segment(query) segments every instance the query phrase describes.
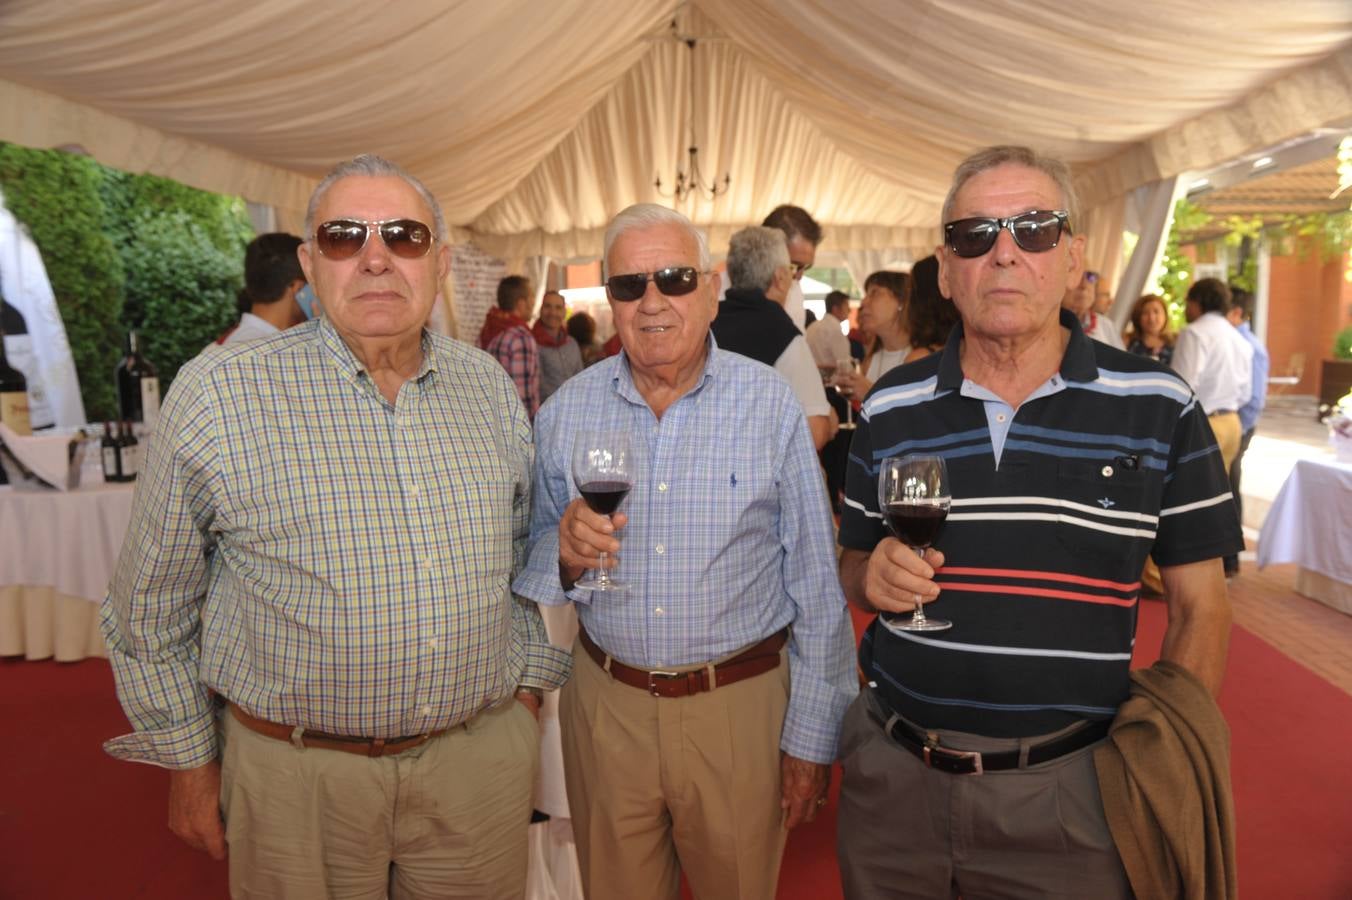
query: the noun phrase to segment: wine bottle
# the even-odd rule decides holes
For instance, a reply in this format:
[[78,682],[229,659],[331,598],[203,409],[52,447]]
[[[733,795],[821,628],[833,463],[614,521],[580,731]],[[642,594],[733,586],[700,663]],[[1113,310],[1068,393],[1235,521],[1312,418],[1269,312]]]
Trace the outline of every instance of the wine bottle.
[[106,482],[120,482],[122,479],[117,441],[113,434],[112,421],[104,421],[104,433],[100,443],[101,447],[102,466],[104,477]]
[[153,429],[158,416],[160,403],[159,384],[156,369],[141,355],[139,337],[135,330],[128,332],[126,356],[119,362],[115,373],[118,397],[120,419],[143,423],[147,429]]
[[120,481],[134,481],[139,473],[140,453],[139,442],[135,436],[131,421],[125,420],[119,423],[119,431],[117,439],[119,451]]
[[18,309],[0,296],[0,343],[4,343],[4,352],[10,366],[25,376],[27,383],[29,425],[34,432],[53,427],[55,422],[54,412],[48,399],[41,371],[34,352],[32,339],[25,319]]
[[21,372],[10,365],[5,353],[4,333],[0,331],[0,421],[19,435],[30,435],[32,431],[29,414],[29,402],[26,378]]

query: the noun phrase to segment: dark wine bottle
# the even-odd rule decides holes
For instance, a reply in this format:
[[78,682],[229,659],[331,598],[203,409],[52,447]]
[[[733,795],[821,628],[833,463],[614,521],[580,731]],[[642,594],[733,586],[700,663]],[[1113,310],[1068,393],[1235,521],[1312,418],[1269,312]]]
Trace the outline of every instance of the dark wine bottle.
[[156,369],[141,354],[138,334],[134,330],[127,333],[127,354],[118,364],[115,374],[120,418],[127,421],[143,423],[148,428],[153,428],[158,416],[160,403],[159,384]]
[[134,481],[139,473],[140,453],[139,443],[134,433],[132,422],[125,420],[119,423],[119,431],[117,439],[119,451],[119,462],[121,481]]
[[119,454],[117,441],[113,433],[111,421],[104,421],[104,433],[100,443],[103,474],[106,482],[119,482],[123,480],[121,475]]
[[0,331],[0,420],[18,435],[28,435],[32,433],[29,411],[29,402],[26,378],[20,371],[10,365],[5,353],[4,333]]

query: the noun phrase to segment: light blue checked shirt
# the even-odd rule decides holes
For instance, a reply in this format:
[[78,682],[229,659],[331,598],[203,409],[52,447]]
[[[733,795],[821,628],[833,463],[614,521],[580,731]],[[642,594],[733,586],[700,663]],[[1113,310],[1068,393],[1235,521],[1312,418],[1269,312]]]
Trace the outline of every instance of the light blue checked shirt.
[[379,738],[418,734],[454,725],[511,696],[518,685],[557,688],[570,672],[570,657],[549,645],[536,604],[512,596],[509,583],[524,561],[530,501],[531,430],[510,379],[489,355],[439,336],[424,334],[422,367],[389,405],[326,318],[264,340],[211,351],[182,368],[168,394],[137,488],[129,531],[102,612],[102,625],[122,704],[136,732],[106,743],[111,755],[177,769],[202,765],[218,753],[211,689],[264,719],[335,734]]
[[580,620],[596,643],[622,662],[649,669],[695,664],[726,656],[791,624],[791,692],[780,748],[793,756],[823,764],[834,760],[841,718],[857,690],[852,629],[838,580],[831,520],[821,473],[801,408],[788,384],[767,366],[717,348],[710,336],[710,356],[698,384],[657,419],[634,385],[625,353],[606,359],[567,381],[543,407],[536,420],[537,460],[529,562],[513,586],[518,593],[547,605],[567,602],[558,574],[558,524],[566,505],[579,496],[570,473],[574,437],[583,428],[628,430],[637,464],[635,484],[623,507],[630,521],[621,534],[619,575],[630,586],[615,594],[573,589]]

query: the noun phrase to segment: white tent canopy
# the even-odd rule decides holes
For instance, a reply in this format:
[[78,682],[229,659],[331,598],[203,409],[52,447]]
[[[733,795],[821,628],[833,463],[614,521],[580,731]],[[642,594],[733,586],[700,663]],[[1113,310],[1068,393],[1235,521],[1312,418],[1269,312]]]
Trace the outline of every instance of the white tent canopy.
[[[299,231],[306,199],[317,178],[338,161],[368,150],[392,158],[425,180],[438,196],[458,234],[505,258],[596,256],[606,219],[632,201],[673,202],[710,230],[713,245],[782,202],[801,204],[826,225],[828,250],[910,249],[921,254],[935,243],[940,206],[954,164],[973,149],[993,143],[1028,143],[1073,163],[1089,220],[1120,227],[1123,195],[1133,188],[1204,167],[1320,127],[1352,123],[1352,8],[1346,0],[1113,1],[939,0],[474,0],[456,3],[274,0],[233,4],[11,0],[0,6],[0,139],[37,147],[80,145],[99,161],[276,206],[281,226]],[[670,184],[693,135],[705,176],[731,174],[731,190],[714,200],[664,201],[652,186],[655,175]]]

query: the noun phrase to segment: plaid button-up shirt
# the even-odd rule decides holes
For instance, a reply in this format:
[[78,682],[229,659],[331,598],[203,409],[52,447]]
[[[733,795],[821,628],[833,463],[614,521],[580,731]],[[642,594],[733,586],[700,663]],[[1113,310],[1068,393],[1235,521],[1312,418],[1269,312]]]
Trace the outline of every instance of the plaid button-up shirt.
[[567,602],[558,575],[558,525],[565,507],[579,495],[570,472],[574,441],[583,427],[627,431],[638,471],[623,509],[630,519],[621,533],[618,575],[629,587],[603,595],[574,588],[580,621],[598,644],[623,662],[653,670],[718,659],[792,625],[789,653],[791,692],[780,744],[785,753],[823,764],[834,760],[842,715],[857,692],[853,632],[838,579],[832,524],[820,468],[799,403],[788,384],[769,367],[718,348],[710,336],[708,360],[698,384],[657,419],[633,382],[626,354],[606,359],[566,381],[543,407],[536,423],[538,445],[530,560],[514,589],[546,605]]
[[505,330],[491,341],[485,349],[496,358],[511,378],[529,418],[533,420],[541,404],[540,365],[538,345],[530,330],[522,325]]
[[210,351],[182,369],[168,394],[136,493],[131,524],[102,614],[102,625],[123,705],[136,731],[105,745],[114,756],[180,769],[204,764],[218,752],[211,689],[262,718],[328,733],[378,738],[417,734],[453,725],[511,696],[518,684],[552,689],[567,679],[570,657],[548,644],[537,606],[512,594],[509,582],[524,560],[530,500],[531,433],[512,383],[488,355],[437,335],[424,334],[422,367],[389,404],[326,319],[259,342]]

